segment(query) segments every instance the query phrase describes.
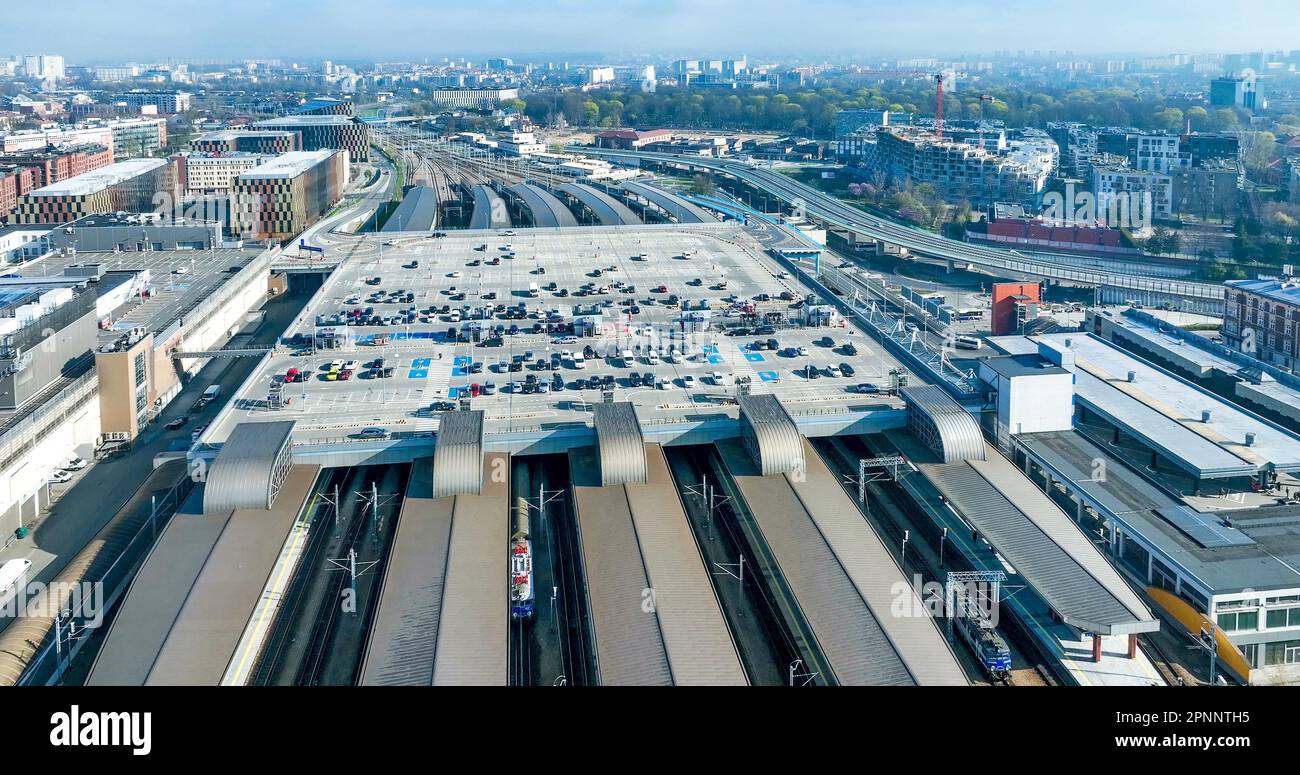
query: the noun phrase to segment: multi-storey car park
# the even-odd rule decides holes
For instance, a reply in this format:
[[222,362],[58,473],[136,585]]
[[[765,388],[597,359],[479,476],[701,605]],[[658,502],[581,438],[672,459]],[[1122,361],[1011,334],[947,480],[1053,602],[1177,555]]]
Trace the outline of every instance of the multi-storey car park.
[[[735,683],[946,684],[988,679],[979,657],[946,639],[943,612],[928,609],[923,581],[1024,586],[1004,607],[1002,625],[1015,654],[1012,682],[1157,683],[1169,680],[1137,638],[1159,626],[1150,609],[1068,516],[983,438],[969,411],[940,387],[914,388],[934,379],[792,257],[816,252],[800,240],[757,242],[755,227],[716,223],[399,233],[339,264],[189,452],[206,475],[143,567],[92,672],[91,682],[526,684]],[[237,592],[218,597],[228,560],[243,559]],[[331,603],[349,587],[361,606],[350,618]]]
[[[822,262],[820,247],[781,219],[717,222],[707,209],[735,218],[741,206],[716,198],[684,197],[638,182],[624,201],[662,224],[635,224],[580,226],[559,220],[609,205],[567,189],[554,203],[515,189],[521,222],[548,211],[556,226],[392,233],[342,246],[321,287],[268,353],[244,352],[258,362],[187,454],[201,478],[144,563],[91,670],[91,683],[634,684],[947,684],[994,679],[1016,683],[1147,684],[1182,680],[1150,633],[1219,627],[1221,662],[1234,681],[1284,681],[1288,659],[1285,553],[1256,597],[1223,585],[1231,569],[1284,546],[1268,540],[1277,489],[1288,486],[1292,434],[1230,403],[1213,403],[1194,444],[1173,444],[1208,398],[1155,367],[1129,364],[1087,336],[998,339],[1003,355],[977,359],[960,381],[912,346],[944,332],[915,305],[909,345],[877,307],[896,306],[851,263]],[[1125,446],[1097,452],[1126,494],[1151,501],[1131,514],[1084,478],[1077,450],[1116,432]],[[1216,515],[1237,498],[1259,513],[1249,548]],[[1200,542],[1204,556],[1162,549],[1160,521]],[[944,606],[949,588],[957,599],[998,602],[995,622]],[[975,619],[1002,636],[962,645]],[[1142,469],[1179,471],[1173,488]],[[1207,570],[1224,545],[1240,556]],[[1167,404],[1133,387],[1152,383]],[[342,594],[358,604],[340,612]]]

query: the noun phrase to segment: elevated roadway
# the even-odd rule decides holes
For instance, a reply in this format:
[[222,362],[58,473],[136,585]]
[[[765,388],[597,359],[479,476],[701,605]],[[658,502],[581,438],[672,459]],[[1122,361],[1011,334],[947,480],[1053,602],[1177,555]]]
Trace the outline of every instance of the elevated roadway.
[[1135,263],[1131,272],[1095,269],[1088,265],[1096,259],[1058,254],[1037,254],[1032,257],[1013,251],[980,246],[943,237],[874,216],[807,185],[769,169],[734,160],[659,153],[609,150],[582,147],[572,149],[580,153],[628,162],[657,164],[689,169],[703,169],[723,174],[771,194],[815,220],[855,236],[902,248],[915,255],[945,261],[957,266],[973,265],[981,269],[1115,289],[1152,302],[1161,297],[1177,300],[1187,299],[1194,310],[1222,313],[1223,287],[1213,284],[1143,276],[1141,264]]

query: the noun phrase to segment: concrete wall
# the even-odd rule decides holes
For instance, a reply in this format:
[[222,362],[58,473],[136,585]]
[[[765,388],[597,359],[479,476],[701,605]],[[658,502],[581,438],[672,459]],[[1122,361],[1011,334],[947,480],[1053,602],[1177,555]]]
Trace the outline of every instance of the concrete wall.
[[91,457],[100,428],[99,402],[92,399],[50,430],[40,435],[34,447],[7,468],[0,471],[0,541],[8,538],[19,525],[29,524],[41,508],[48,507],[49,491],[45,481],[51,472],[73,455],[79,455],[87,459]]
[[98,330],[96,313],[93,307],[67,326],[52,334],[24,353],[22,366],[19,370],[0,379],[0,408],[16,408],[61,376],[68,365],[92,350],[95,345]]

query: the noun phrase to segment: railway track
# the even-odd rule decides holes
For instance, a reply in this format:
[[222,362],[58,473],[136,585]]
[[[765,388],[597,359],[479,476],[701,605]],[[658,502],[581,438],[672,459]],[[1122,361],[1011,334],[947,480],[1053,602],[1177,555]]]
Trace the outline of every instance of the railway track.
[[[908,567],[926,579],[943,583],[947,570],[956,569],[945,557],[945,568],[937,568],[937,558],[930,557],[939,535],[932,523],[909,507],[910,499],[894,485],[873,482],[866,486],[872,498],[885,504],[887,508],[872,508],[868,519],[873,522],[879,535],[895,550],[899,547],[904,530],[909,530],[915,537],[910,544],[917,549],[906,554]],[[1058,685],[1061,681],[1040,649],[1015,617],[1004,617],[999,622],[999,628],[1006,637],[1012,650],[1014,667],[1011,675],[1000,681],[991,679],[981,671],[981,676],[993,685],[1045,684]],[[837,463],[838,473],[857,476],[857,459],[875,457],[883,453],[861,437],[833,437],[828,441],[819,440],[815,444],[818,448],[831,450]],[[856,484],[851,485],[845,480],[846,489],[856,490]],[[923,539],[927,545],[923,551],[917,539]],[[907,525],[900,522],[901,515],[907,515]],[[856,500],[856,491],[849,494]],[[977,659],[970,664],[978,665]]]

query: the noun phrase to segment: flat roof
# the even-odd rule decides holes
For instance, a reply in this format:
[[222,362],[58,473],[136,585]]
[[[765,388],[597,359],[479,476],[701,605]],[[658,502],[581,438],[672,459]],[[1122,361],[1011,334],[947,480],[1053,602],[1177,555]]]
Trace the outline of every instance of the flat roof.
[[[1199,516],[1217,521],[1222,529],[1240,534],[1246,541],[1199,541],[1180,518],[1170,519],[1183,504],[1107,451],[1075,431],[1020,434],[1014,439],[1060,477],[1101,505],[1125,525],[1125,530],[1152,545],[1212,593],[1235,593],[1247,588],[1260,590],[1300,588],[1300,509],[1293,506],[1274,506],[1220,513],[1212,512]],[[1106,462],[1106,477],[1093,476],[1098,460]],[[1231,520],[1231,528],[1225,525],[1225,517]]]
[[315,151],[293,151],[282,154],[253,169],[239,175],[237,180],[256,180],[290,178],[300,175],[339,151],[330,149],[322,149]]
[[[984,460],[968,460],[952,463],[918,463],[918,468],[957,511],[975,527],[1055,612],[1071,625],[1108,634],[1147,631],[1154,619],[1148,608],[1078,526],[1022,472],[996,450],[988,446]],[[917,448],[913,445],[907,450],[916,460]]]
[[167,165],[167,159],[141,158],[117,162],[113,164],[63,180],[29,192],[30,196],[82,196],[94,193]]
[[1292,305],[1300,306],[1300,283],[1277,280],[1236,280],[1225,283],[1231,288],[1246,291],[1264,296],[1276,301]]
[[[1076,400],[1139,438],[1189,472],[1201,478],[1247,476],[1271,466],[1280,471],[1300,471],[1300,437],[1287,430],[1094,335],[1074,332],[1021,337],[1023,344],[996,338],[993,343],[1001,349],[1036,349],[1036,341],[1049,341],[1064,349],[1066,339],[1075,357],[1074,367]],[[1253,434],[1253,443],[1246,444],[1247,434]],[[1209,421],[1202,421],[1204,411],[1209,411]],[[1128,382],[1130,371],[1135,380]]]
[[250,125],[256,127],[273,128],[283,126],[346,125],[354,123],[355,119],[350,116],[329,114],[331,115],[299,115],[287,116],[263,120]]
[[[844,328],[789,328],[745,337],[682,331],[683,309],[665,302],[670,294],[707,305],[712,320],[740,323],[723,295],[733,293],[745,300],[766,292],[770,301],[754,303],[760,313],[796,314],[778,295],[789,290],[797,298],[809,292],[796,278],[780,278],[781,267],[739,223],[520,229],[513,235],[451,230],[441,239],[404,239],[390,247],[382,236],[357,244],[355,258],[334,271],[285,335],[312,334],[317,319],[350,339],[335,355],[274,353],[236,396],[250,410],[221,415],[209,437],[218,443],[234,423],[296,417],[295,442],[337,438],[344,427],[389,426],[393,432],[432,432],[438,423],[429,406],[477,384],[495,383],[495,395],[472,398],[473,408],[485,410],[485,433],[490,448],[512,429],[544,432],[563,423],[590,435],[591,414],[583,406],[601,400],[600,389],[574,386],[575,379],[614,376],[616,397],[633,401],[642,420],[668,430],[710,420],[735,422],[734,385],[712,383],[711,372],[750,379],[753,394],[777,393],[795,418],[828,415],[827,426],[870,420],[872,415],[900,417],[901,402],[892,396],[855,394],[848,388],[860,382],[884,383],[899,362],[851,320]],[[552,381],[557,374],[567,383],[564,392],[512,393],[506,385],[535,371],[509,372],[499,365],[532,351],[532,360],[582,350],[588,344],[600,353],[579,370],[569,361],[543,374]],[[519,325],[496,347],[448,339],[450,307],[524,303],[539,319],[509,320],[500,315],[480,321],[463,312],[457,328]],[[567,342],[531,329],[553,309],[567,321],[596,305],[601,305],[597,334]],[[363,361],[382,356],[395,371],[389,378],[371,379],[363,372],[346,381],[327,381],[319,369],[334,357]],[[816,365],[851,363],[856,375],[807,380],[800,372],[809,358],[752,346],[755,339],[778,338],[780,348],[807,347]],[[278,410],[261,406],[272,377],[292,367],[309,372],[309,381],[286,387],[293,403]],[[416,307],[414,322],[346,326],[333,316],[369,306],[386,317]],[[623,365],[617,351],[640,346],[658,349],[661,362]],[[663,390],[629,385],[630,372],[652,371],[666,380]],[[584,284],[636,286],[636,294],[611,287],[607,294],[576,295]],[[708,280],[722,275],[729,280],[727,291],[709,290]],[[411,302],[386,301],[399,287],[414,296]],[[451,285],[467,294],[462,302],[448,298]],[[858,354],[845,356],[838,347],[850,340]],[[676,364],[664,358],[673,346],[683,354]],[[814,344],[830,332],[835,349]],[[636,315],[622,302],[635,300],[641,305]],[[482,362],[482,372],[469,372],[465,364]],[[538,298],[528,296],[531,282],[539,284]],[[831,407],[847,413],[832,422]],[[605,272],[601,279],[590,276],[597,266]],[[175,282],[189,282],[195,270]],[[429,307],[449,308],[427,315]]]
[[1036,354],[1019,354],[1015,355],[993,356],[984,358],[979,361],[1002,377],[1007,379],[1024,376],[1058,375],[1071,373],[1065,369]]

